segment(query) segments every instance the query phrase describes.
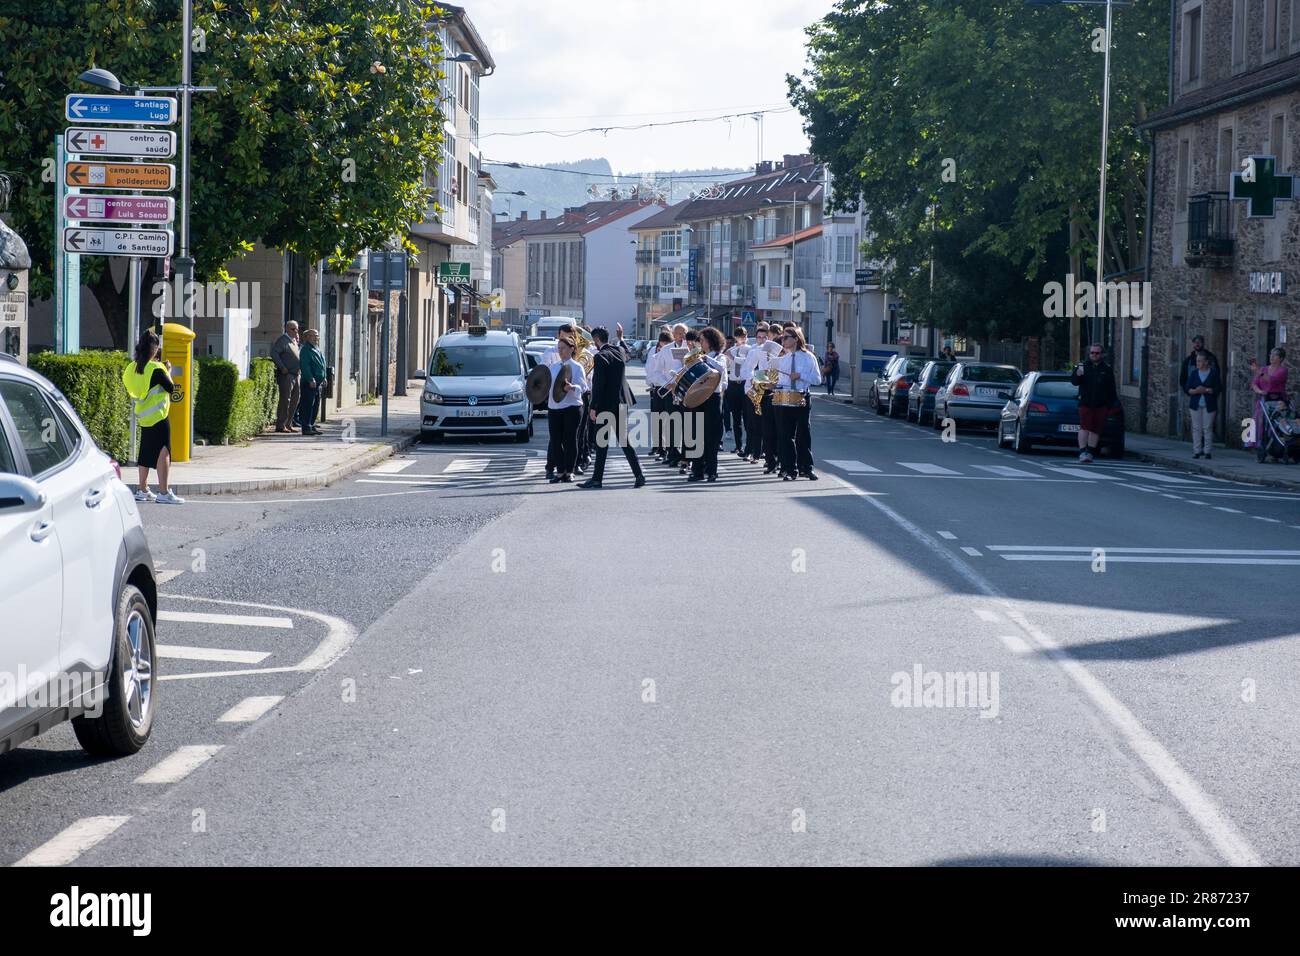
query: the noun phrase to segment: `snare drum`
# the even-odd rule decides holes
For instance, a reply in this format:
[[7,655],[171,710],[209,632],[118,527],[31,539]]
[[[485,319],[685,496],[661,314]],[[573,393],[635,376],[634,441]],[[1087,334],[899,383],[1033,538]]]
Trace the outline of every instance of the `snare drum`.
[[792,389],[777,389],[772,392],[773,407],[796,408],[801,408],[805,406],[807,399],[807,393]]

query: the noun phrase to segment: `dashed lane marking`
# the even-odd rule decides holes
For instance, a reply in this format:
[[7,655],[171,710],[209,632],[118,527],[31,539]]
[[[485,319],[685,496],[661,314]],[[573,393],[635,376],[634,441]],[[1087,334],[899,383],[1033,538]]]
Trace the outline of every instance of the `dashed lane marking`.
[[146,785],[171,784],[179,782],[223,749],[222,745],[193,745],[181,747],[135,779],[134,783]]
[[204,623],[235,626],[256,627],[279,629],[293,629],[292,618],[267,616],[223,614],[200,612],[187,612],[164,610],[158,612],[158,621],[163,622],[190,623]]
[[1018,635],[1007,633],[999,633],[998,638],[1010,652],[1018,656],[1027,655],[1032,654],[1032,648],[1025,640]]
[[946,540],[956,540],[957,536],[951,532],[945,531],[937,531],[938,535]]
[[402,472],[416,464],[416,459],[411,458],[402,460],[392,460],[386,461],[368,470],[368,474],[396,474]]
[[246,723],[256,721],[276,706],[283,700],[283,696],[255,696],[247,698],[234,706],[217,719],[219,723]]
[[1071,477],[1099,480],[1122,481],[1117,476],[1105,474],[1100,470],[1091,470],[1080,468],[1057,466],[1043,466],[1049,471]]
[[1017,478],[1029,478],[1039,481],[1043,480],[1042,476],[1036,473],[1026,471],[1009,466],[1001,465],[988,466],[984,465],[977,465],[973,467],[1004,477]]
[[996,623],[1001,620],[997,613],[985,608],[976,608],[974,612],[980,619],[988,623]]
[[487,458],[478,458],[476,459],[455,459],[449,463],[443,473],[448,474],[466,474],[484,472],[493,459]]
[[14,867],[48,867],[68,865],[109,836],[129,820],[130,816],[94,816],[78,820],[51,839],[14,863]]
[[269,652],[246,651],[206,647],[195,647],[161,644],[156,647],[159,658],[168,659],[225,663],[258,664],[270,656]]
[[918,472],[919,474],[935,475],[958,475],[960,473],[936,464],[920,462],[903,462],[901,461],[896,463],[902,467]]
[[977,549],[969,546],[964,546],[961,550],[969,556],[974,557],[983,557],[982,553]]
[[855,460],[827,460],[825,463],[830,466],[851,474],[878,474],[881,470],[863,462]]

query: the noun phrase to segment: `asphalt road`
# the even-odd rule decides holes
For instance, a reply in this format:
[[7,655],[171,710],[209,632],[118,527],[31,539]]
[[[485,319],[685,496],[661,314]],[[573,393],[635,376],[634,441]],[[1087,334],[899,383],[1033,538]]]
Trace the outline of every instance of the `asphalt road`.
[[726,454],[719,484],[693,486],[656,464],[641,491],[618,459],[599,494],[541,481],[544,426],[531,446],[494,442],[424,448],[319,493],[193,499],[184,509],[145,509],[154,554],[170,572],[159,639],[180,654],[164,661],[157,735],[139,756],[112,763],[88,761],[63,728],[0,760],[0,861],[171,864],[1190,864],[1300,863],[1296,688],[1300,683],[1292,582],[1300,571],[1300,496],[1123,461],[1079,467],[1068,451],[1018,455],[976,432],[946,443],[937,432],[821,400],[812,414],[821,482],[780,483]]

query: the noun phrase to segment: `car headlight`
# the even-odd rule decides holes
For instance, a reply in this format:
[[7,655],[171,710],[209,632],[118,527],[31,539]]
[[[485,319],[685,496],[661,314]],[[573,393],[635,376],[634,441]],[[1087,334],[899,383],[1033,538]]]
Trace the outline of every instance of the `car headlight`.
[[525,395],[523,391],[516,391],[508,394],[504,397],[504,401],[507,405],[525,400]]
[[423,396],[424,400],[425,401],[432,404],[443,404],[444,402],[443,396],[440,393],[426,389]]

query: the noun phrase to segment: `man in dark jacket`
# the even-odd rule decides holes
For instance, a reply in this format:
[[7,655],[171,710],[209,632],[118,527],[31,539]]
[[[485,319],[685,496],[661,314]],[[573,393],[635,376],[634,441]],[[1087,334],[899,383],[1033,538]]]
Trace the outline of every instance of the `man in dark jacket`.
[[1218,367],[1217,357],[1205,347],[1205,340],[1203,336],[1198,334],[1191,339],[1192,346],[1190,354],[1185,358],[1180,369],[1180,389],[1185,393],[1189,387],[1188,382],[1190,375],[1198,369],[1198,354],[1203,353],[1207,356],[1211,367]]
[[[620,409],[626,402],[625,379],[625,358],[622,348],[609,344],[609,332],[602,327],[591,331],[598,350],[594,362],[590,409],[589,415],[592,423],[596,423],[602,414],[610,412],[618,421]],[[636,453],[629,443],[627,434],[622,432],[620,420],[614,431],[602,427],[597,432],[595,465],[591,478],[577,486],[584,489],[598,489],[602,487],[605,464],[611,440],[618,440],[635,477],[634,487],[641,488],[646,482]]]
[[1080,427],[1079,436],[1079,463],[1090,463],[1099,448],[1109,410],[1118,405],[1118,393],[1113,369],[1103,360],[1102,345],[1095,343],[1089,347],[1089,362],[1076,365],[1071,376],[1072,383],[1079,387],[1079,407]]

